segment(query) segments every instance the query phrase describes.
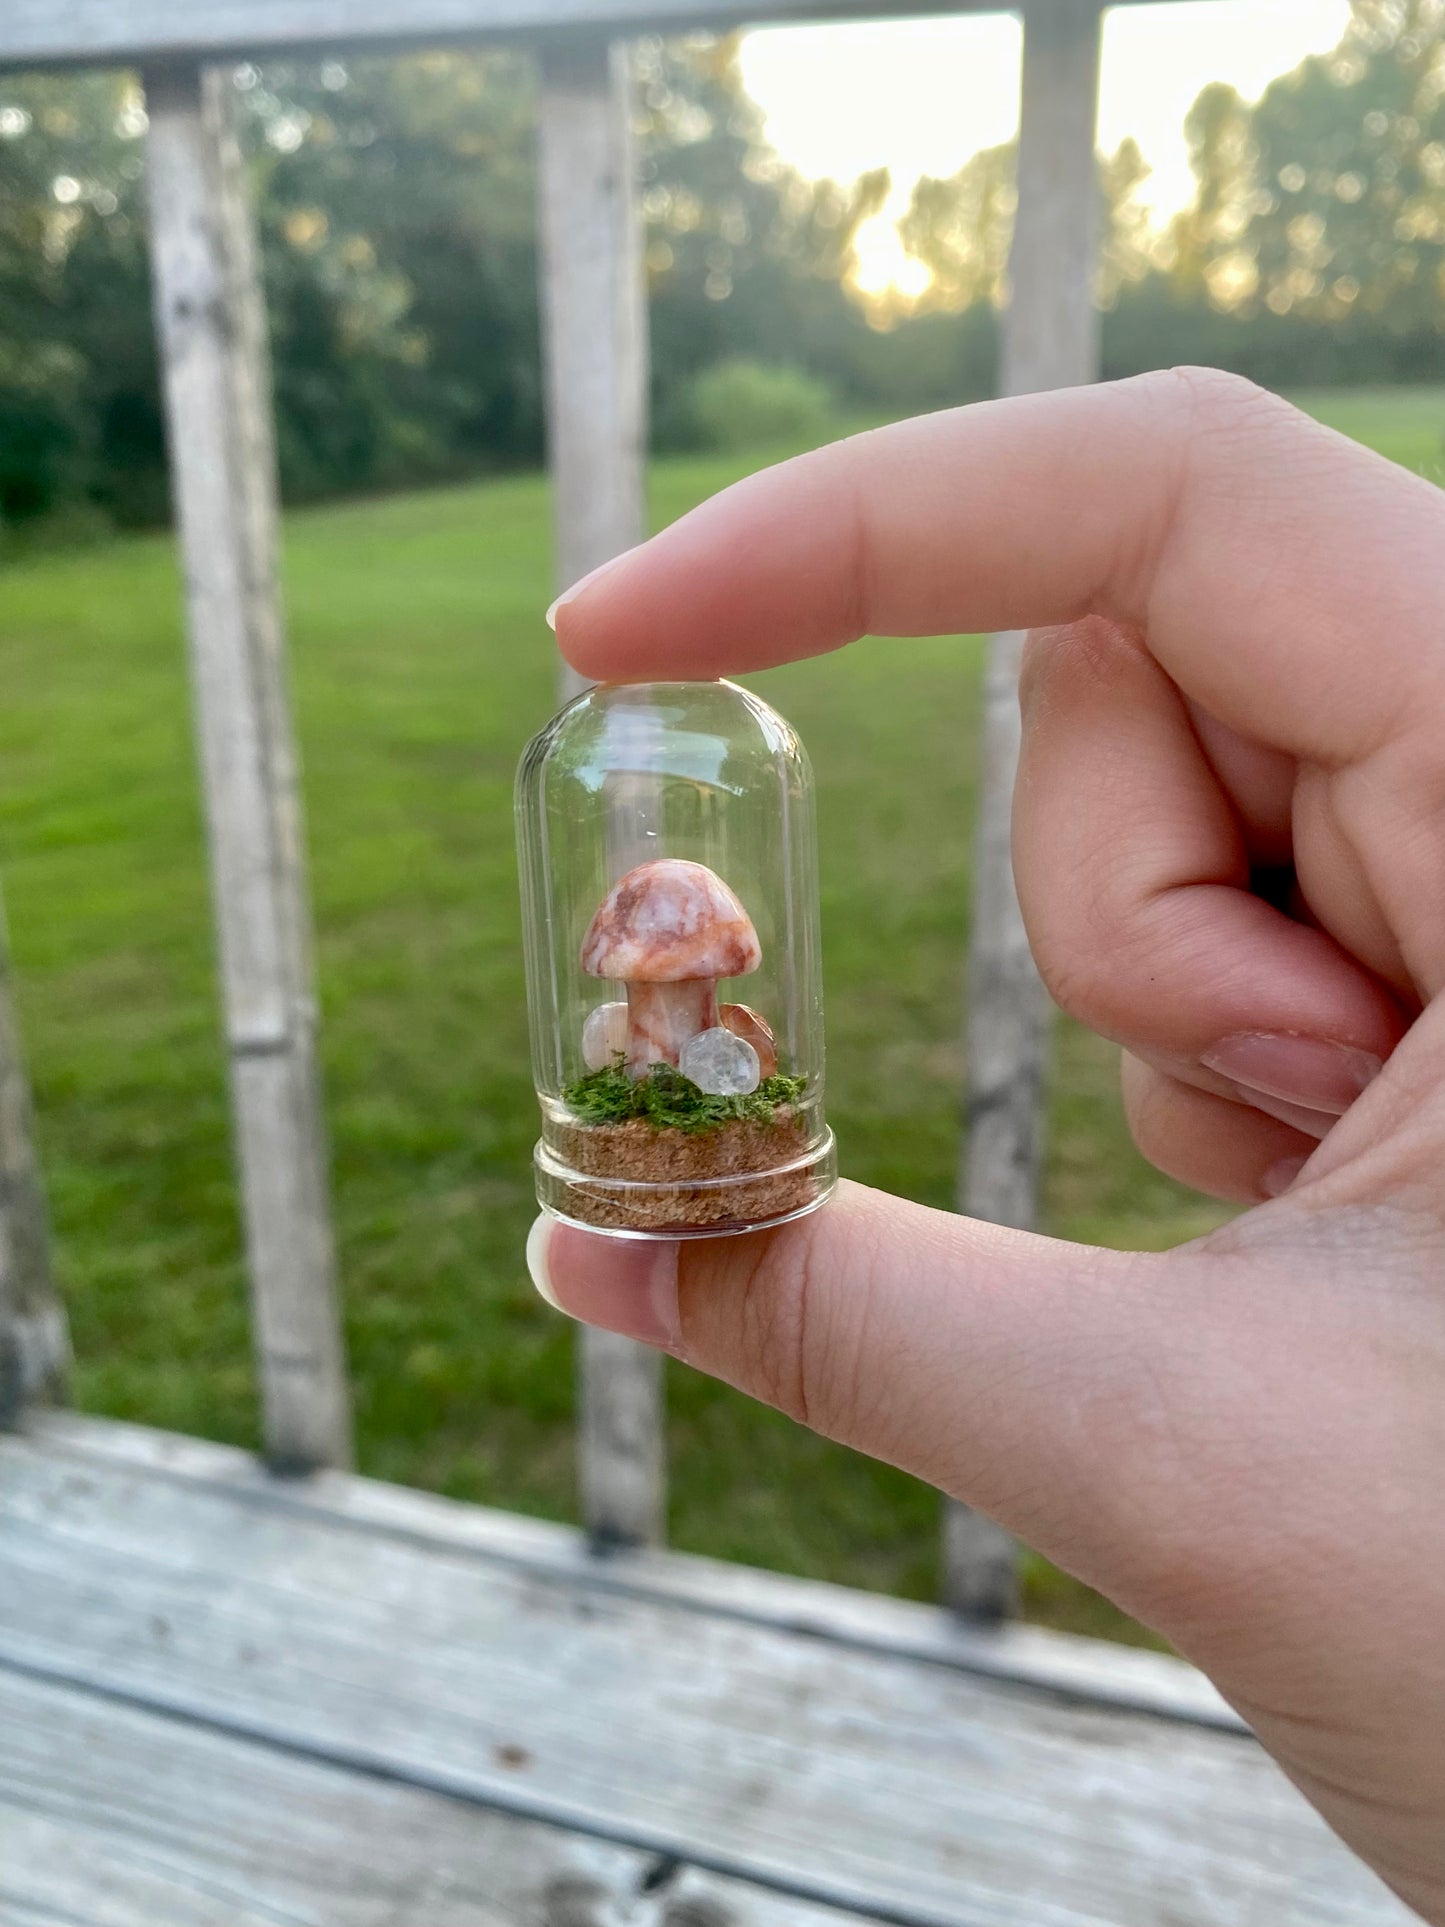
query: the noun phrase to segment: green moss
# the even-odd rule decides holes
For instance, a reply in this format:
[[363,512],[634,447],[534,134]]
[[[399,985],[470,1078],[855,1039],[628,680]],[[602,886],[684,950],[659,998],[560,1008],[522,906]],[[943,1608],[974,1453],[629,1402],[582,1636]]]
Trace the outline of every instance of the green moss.
[[658,1129],[671,1128],[697,1134],[740,1120],[771,1123],[778,1106],[797,1103],[807,1082],[804,1077],[776,1075],[762,1081],[757,1090],[745,1096],[718,1096],[705,1093],[673,1066],[654,1065],[646,1078],[635,1081],[627,1075],[620,1055],[614,1064],[588,1074],[565,1088],[563,1099],[580,1121],[590,1124],[619,1124],[642,1118]]

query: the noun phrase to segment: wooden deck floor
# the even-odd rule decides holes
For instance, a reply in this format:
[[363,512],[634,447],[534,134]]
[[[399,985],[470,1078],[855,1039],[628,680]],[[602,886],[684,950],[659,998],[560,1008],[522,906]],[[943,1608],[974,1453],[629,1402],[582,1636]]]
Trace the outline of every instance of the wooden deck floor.
[[959,1927],[1376,1927],[1410,1918],[1332,1839],[1199,1677],[1176,1662],[1022,1629],[970,1635],[933,1610],[663,1553],[597,1563],[571,1531],[332,1474],[303,1484],[270,1481],[243,1453],[129,1427],[57,1416],[0,1443],[0,1923],[25,1927],[470,1927],[514,1920],[540,1927],[821,1927],[842,1917]]

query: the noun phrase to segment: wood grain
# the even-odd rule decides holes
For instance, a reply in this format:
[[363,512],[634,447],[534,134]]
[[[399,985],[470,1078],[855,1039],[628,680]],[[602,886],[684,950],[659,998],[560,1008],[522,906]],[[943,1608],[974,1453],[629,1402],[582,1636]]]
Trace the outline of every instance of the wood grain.
[[616,1592],[818,1640],[911,1659],[1045,1691],[1067,1698],[1241,1733],[1244,1725],[1203,1676],[1180,1658],[1014,1622],[982,1626],[926,1604],[693,1555],[642,1547],[598,1556],[582,1533],[552,1522],[344,1474],[321,1472],[305,1480],[277,1480],[250,1454],[233,1447],[132,1424],[58,1410],[34,1417],[28,1430],[48,1454],[222,1491],[237,1503],[299,1516],[321,1516],[340,1526],[455,1555],[512,1566],[535,1577],[600,1593]]
[[29,1403],[61,1394],[69,1362],[68,1327],[51,1271],[48,1220],[42,1183],[35,1151],[30,1098],[12,989],[4,906],[0,899],[0,1429],[15,1423]]
[[203,780],[255,1334],[268,1451],[278,1466],[349,1463],[350,1424],[337,1299],[318,1064],[297,764],[289,718],[276,555],[275,472],[264,320],[253,227],[231,114],[228,75],[171,66],[148,75],[149,178],[154,286],[172,473],[185,571],[193,690]]
[[[992,637],[985,667],[978,816],[974,848],[966,1037],[967,1095],[958,1198],[961,1211],[990,1222],[1027,1229],[1035,1225],[1042,1162],[1049,1005],[1033,962],[1012,876],[1010,821],[1020,738],[1017,687],[1024,637],[1014,631]],[[1095,164],[1101,0],[1030,0],[1025,6],[1017,213],[1009,263],[1010,301],[1002,332],[1001,390],[1020,394],[1091,381],[1098,372],[1098,321],[1094,299],[1098,189]],[[944,1598],[957,1611],[989,1619],[1013,1610],[1017,1556],[1009,1535],[981,1516],[947,1500],[944,1509]]]
[[1151,1927],[1168,1918],[1213,1927],[1254,1919],[1285,1927],[1403,1923],[1406,1914],[1343,1850],[1248,1738],[1076,1705],[939,1668],[647,1599],[597,1591],[337,1522],[243,1503],[223,1489],[47,1451],[42,1439],[0,1441],[0,1663],[135,1702],[259,1745],[569,1828],[816,1901],[834,1901],[912,1927],[945,1922],[987,1927]]
[[[646,531],[643,475],[648,354],[646,313],[631,118],[631,79],[625,48],[592,37],[542,50],[538,130],[539,256],[556,576],[559,591],[642,539]],[[578,1449],[583,1515],[598,1544],[621,1546],[660,1540],[666,1511],[662,1359],[626,1338],[588,1328],[578,1331],[580,1414]],[[565,701],[586,685],[565,664],[559,664],[559,693]],[[629,845],[613,849],[615,877],[637,860]],[[629,821],[627,810],[612,808],[613,823]]]
[[[539,266],[556,586],[560,591],[642,539],[647,529],[643,486],[648,368],[647,324],[631,113],[631,75],[625,46],[590,36],[543,48],[539,57],[538,148]],[[561,693],[566,698],[585,685],[563,664]]]
[[[839,1915],[609,1843],[254,1745],[78,1691],[0,1672],[0,1882],[0,1922],[15,1927],[301,1927],[498,1927],[522,1921],[537,1927],[735,1927],[766,1920],[770,1927],[825,1927]],[[529,1762],[514,1755],[509,1771],[525,1780]]]

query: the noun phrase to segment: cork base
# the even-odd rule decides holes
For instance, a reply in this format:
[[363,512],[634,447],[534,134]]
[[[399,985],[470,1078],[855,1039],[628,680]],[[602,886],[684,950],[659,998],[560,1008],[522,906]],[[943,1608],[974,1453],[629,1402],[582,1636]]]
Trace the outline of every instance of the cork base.
[[798,1216],[824,1202],[835,1180],[832,1137],[825,1131],[821,1142],[797,1113],[782,1106],[770,1121],[739,1120],[702,1132],[656,1127],[642,1120],[606,1125],[559,1124],[549,1130],[549,1141],[536,1147],[538,1201],[560,1217],[600,1230],[663,1238],[726,1234],[759,1228]]

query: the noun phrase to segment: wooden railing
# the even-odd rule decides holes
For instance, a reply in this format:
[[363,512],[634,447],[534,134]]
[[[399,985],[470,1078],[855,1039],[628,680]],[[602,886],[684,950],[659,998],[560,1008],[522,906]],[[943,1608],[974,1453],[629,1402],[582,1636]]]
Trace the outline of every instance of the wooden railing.
[[0,907],[0,1428],[12,1425],[30,1403],[61,1394],[69,1355],[66,1319],[51,1274],[44,1197],[34,1150],[29,1097],[10,987],[4,915]]
[[[538,189],[549,438],[559,587],[642,538],[647,349],[639,216],[633,166],[626,32],[798,17],[985,9],[819,0],[420,0],[11,0],[0,23],[0,68],[135,59],[146,78],[154,286],[209,846],[266,1456],[279,1471],[349,1464],[351,1431],[331,1224],[298,770],[289,711],[277,552],[277,491],[264,306],[252,210],[241,168],[226,59],[291,50],[517,34],[537,39],[540,73]],[[994,637],[988,656],[969,977],[968,1094],[959,1206],[987,1220],[1028,1227],[1037,1213],[1047,1016],[1014,897],[1007,820],[1018,746],[1016,685],[1022,636]],[[1013,394],[1092,379],[1096,370],[1094,152],[1101,0],[1026,0],[1019,191],[1001,385]],[[627,1341],[590,1331],[581,1334],[580,1476],[585,1522],[599,1546],[658,1541],[666,1504],[661,1360]],[[15,1023],[0,953],[0,1423],[54,1386],[65,1362],[64,1322],[49,1277]],[[962,1613],[996,1617],[1012,1605],[1016,1553],[1006,1534],[962,1506],[945,1506],[945,1597]]]

